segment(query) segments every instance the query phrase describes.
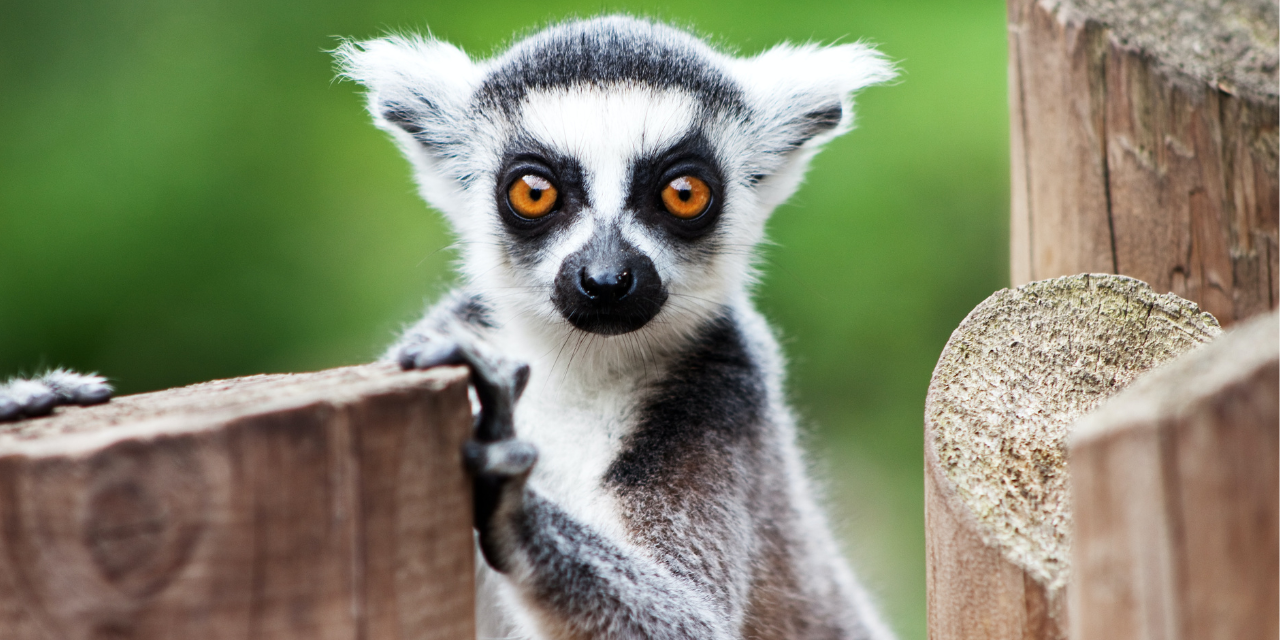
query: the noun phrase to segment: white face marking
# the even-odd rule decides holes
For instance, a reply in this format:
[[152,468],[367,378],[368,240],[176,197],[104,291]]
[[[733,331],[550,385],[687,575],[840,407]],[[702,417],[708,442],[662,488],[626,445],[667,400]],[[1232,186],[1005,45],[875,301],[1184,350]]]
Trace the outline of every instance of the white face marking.
[[543,144],[578,161],[587,175],[594,215],[599,219],[612,219],[621,212],[626,195],[629,163],[635,158],[662,151],[676,142],[691,130],[699,105],[687,94],[669,91],[658,91],[642,86],[622,87],[613,86],[606,91],[596,87],[579,87],[531,93],[527,97],[522,112],[522,128]]
[[[756,242],[764,220],[743,214],[753,206],[749,196],[737,185],[726,185],[723,219],[729,224],[715,233],[738,250],[699,255],[697,263],[687,263],[680,252],[680,241],[664,236],[667,232],[642,222],[626,206],[633,162],[662,154],[695,131],[707,136],[713,149],[723,148],[720,131],[727,123],[720,118],[706,119],[703,104],[685,92],[622,84],[603,87],[588,86],[535,91],[526,95],[515,120],[494,131],[496,137],[527,136],[553,153],[573,159],[582,170],[589,206],[575,213],[575,218],[560,227],[554,241],[544,246],[535,263],[513,264],[503,255],[502,243],[487,241],[484,230],[474,227],[462,231],[476,236],[466,267],[475,277],[473,287],[481,291],[491,286],[499,322],[522,334],[519,345],[541,345],[525,356],[533,364],[556,368],[571,360],[579,364],[594,361],[607,369],[616,364],[626,368],[665,346],[675,347],[704,321],[719,312],[719,305],[752,278],[750,253],[739,248]],[[657,317],[635,333],[620,337],[578,335],[556,309],[549,294],[565,259],[584,247],[599,231],[610,227],[653,262],[669,298]],[[568,343],[570,356],[561,358]],[[496,153],[488,159],[496,164]]]

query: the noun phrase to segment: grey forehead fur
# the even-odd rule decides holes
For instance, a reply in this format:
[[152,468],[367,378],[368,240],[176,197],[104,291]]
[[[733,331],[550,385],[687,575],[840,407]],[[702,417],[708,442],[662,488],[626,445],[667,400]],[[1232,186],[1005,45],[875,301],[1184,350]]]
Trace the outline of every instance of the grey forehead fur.
[[529,91],[588,85],[600,86],[621,83],[635,83],[662,90],[679,89],[688,92],[710,109],[740,113],[746,110],[741,90],[718,69],[708,63],[717,55],[708,45],[690,34],[669,26],[624,16],[612,16],[556,25],[518,42],[494,61],[496,66],[477,91],[476,104],[481,108],[499,108],[509,112],[516,110]]

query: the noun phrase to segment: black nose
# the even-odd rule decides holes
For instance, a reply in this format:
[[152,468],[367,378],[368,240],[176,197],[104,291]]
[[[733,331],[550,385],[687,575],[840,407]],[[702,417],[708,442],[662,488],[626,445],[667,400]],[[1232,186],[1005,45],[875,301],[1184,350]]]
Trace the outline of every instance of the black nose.
[[650,258],[623,238],[615,228],[606,227],[597,231],[582,248],[565,257],[555,278],[551,300],[562,316],[577,329],[603,335],[619,335],[640,329],[658,314],[665,302],[667,294],[661,278]]
[[583,291],[591,300],[609,304],[621,302],[634,288],[634,279],[629,268],[617,266],[603,267],[595,267],[589,266],[583,268],[580,273],[580,285]]

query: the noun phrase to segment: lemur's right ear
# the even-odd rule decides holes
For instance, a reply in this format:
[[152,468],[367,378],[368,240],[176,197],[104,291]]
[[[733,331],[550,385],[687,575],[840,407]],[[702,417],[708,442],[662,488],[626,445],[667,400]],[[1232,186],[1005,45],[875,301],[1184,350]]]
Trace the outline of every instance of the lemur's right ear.
[[853,94],[862,88],[891,79],[895,74],[893,66],[882,54],[860,42],[825,47],[812,44],[797,46],[782,43],[754,57],[731,59],[730,68],[736,75],[752,112],[751,131],[752,162],[745,167],[751,175],[759,176],[758,189],[764,205],[774,206],[791,196],[798,186],[812,157],[827,142],[851,128],[853,124]]
[[470,98],[481,77],[479,69],[464,52],[447,43],[417,36],[390,36],[362,42],[344,41],[335,52],[341,76],[357,81],[368,89],[368,107],[378,126],[392,133],[401,143],[416,142],[432,155],[443,158],[452,155],[451,148],[463,144],[467,131],[464,120]]
[[891,63],[874,49],[859,42],[832,46],[780,44],[752,58],[737,60],[735,68],[760,121],[761,144],[770,152],[784,154],[807,147],[811,149],[819,146],[851,128],[853,123],[853,94],[860,89],[892,79],[896,73]]

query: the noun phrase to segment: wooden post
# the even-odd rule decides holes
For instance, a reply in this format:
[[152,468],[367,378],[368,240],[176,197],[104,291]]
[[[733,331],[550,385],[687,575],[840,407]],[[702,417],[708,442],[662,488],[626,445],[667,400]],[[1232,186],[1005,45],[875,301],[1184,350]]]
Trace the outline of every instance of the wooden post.
[[1173,295],[1157,295],[1142,282],[1118,276],[1082,275],[1043,281],[996,293],[974,309],[952,335],[939,360],[928,391],[925,416],[925,511],[929,631],[931,640],[1055,640],[1067,637],[1064,587],[1068,578],[1070,518],[1065,441],[1069,425],[1141,374],[1209,340],[1220,332],[1215,320],[1192,304]]
[[1280,298],[1280,251],[1276,248],[1280,203],[1278,168],[1277,10],[1273,0],[1008,0],[1012,174],[1011,273],[1013,284],[1085,272],[1119,273],[1146,281],[1158,292],[1170,291],[1199,304],[1226,324],[1275,307]]
[[0,428],[0,636],[8,640],[209,639],[461,639],[474,637],[471,495],[460,452],[472,423],[465,370],[457,368],[405,373],[392,366],[374,365],[298,375],[257,376],[121,398],[99,407],[60,409],[57,415]]
[[1280,529],[1280,471],[1280,319],[1272,313],[1239,326],[1211,344],[1143,378],[1078,424],[1071,438],[1070,458],[1075,527],[1070,594],[1071,639],[1076,640],[1211,640],[1273,640],[1280,636]]

